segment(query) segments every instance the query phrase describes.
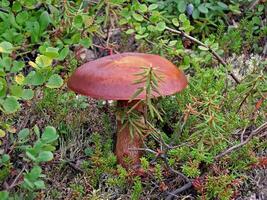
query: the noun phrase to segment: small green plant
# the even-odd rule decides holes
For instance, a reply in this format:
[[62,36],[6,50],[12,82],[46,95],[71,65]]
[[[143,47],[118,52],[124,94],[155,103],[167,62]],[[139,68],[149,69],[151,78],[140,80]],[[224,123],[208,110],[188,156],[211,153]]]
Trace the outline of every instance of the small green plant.
[[158,182],[162,182],[164,178],[162,172],[163,174],[162,168],[160,164],[156,164],[155,167],[155,177]]
[[[41,134],[38,127],[36,125],[33,129],[33,131],[29,129],[23,129],[18,133],[16,138],[11,134],[8,135],[10,145],[12,144],[11,150],[7,153],[1,153],[1,159],[0,164],[1,168],[0,173],[0,182],[7,184],[12,169],[13,170],[18,170],[16,165],[16,161],[14,157],[19,153],[23,155],[23,167],[17,175],[17,178],[13,181],[11,185],[5,186],[10,190],[15,188],[13,187],[20,187],[22,192],[26,196],[30,195],[33,199],[35,195],[35,191],[46,188],[43,179],[45,176],[42,172],[41,164],[52,160],[54,156],[53,155],[54,150],[55,152],[55,147],[58,136],[54,127],[48,126],[45,128],[43,133]],[[10,194],[10,198],[14,195]],[[22,181],[19,180],[23,177]],[[32,140],[33,137],[36,140]],[[5,188],[0,188],[2,190]]]
[[193,178],[199,176],[201,172],[200,173],[199,166],[199,162],[195,160],[194,161],[190,161],[182,166],[182,172],[187,176]]
[[133,186],[133,191],[131,195],[131,199],[134,200],[138,200],[140,197],[143,189],[142,186],[141,180],[139,178],[135,178]]
[[30,191],[40,190],[41,189],[45,189],[45,184],[43,180],[40,179],[45,177],[45,175],[40,173],[42,172],[42,171],[41,167],[37,166],[34,166],[30,171],[24,174],[24,181],[22,185],[22,187]]
[[149,164],[148,160],[144,157],[140,159],[141,163],[142,170],[143,168],[146,172],[149,168]]
[[118,166],[117,170],[118,176],[114,178],[109,178],[108,180],[108,184],[111,186],[118,186],[123,189],[127,187],[126,186],[129,174],[128,173],[125,168],[124,168],[120,166]]

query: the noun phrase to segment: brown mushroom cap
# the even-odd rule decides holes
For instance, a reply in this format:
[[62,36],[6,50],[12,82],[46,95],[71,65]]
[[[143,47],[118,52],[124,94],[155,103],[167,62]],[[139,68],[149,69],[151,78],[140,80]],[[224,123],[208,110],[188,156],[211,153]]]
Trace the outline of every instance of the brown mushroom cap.
[[[143,71],[142,67],[153,67],[156,74],[163,78],[158,83],[158,90],[163,95],[171,95],[184,89],[187,84],[187,80],[183,72],[166,59],[157,55],[140,53],[123,53],[104,57],[87,63],[76,69],[76,70],[70,78],[67,84],[70,89],[78,93],[98,99],[117,100],[129,100],[139,87],[145,84],[134,84],[135,81],[141,78],[135,74]],[[146,94],[142,93],[134,99],[144,99]],[[156,92],[154,96],[160,96]]]

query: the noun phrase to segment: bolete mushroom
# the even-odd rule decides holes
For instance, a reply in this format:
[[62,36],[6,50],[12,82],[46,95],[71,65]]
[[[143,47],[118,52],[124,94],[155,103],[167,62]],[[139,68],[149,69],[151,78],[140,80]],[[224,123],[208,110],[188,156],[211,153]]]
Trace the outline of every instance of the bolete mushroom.
[[[157,55],[140,53],[123,53],[108,56],[86,63],[80,67],[73,73],[68,82],[68,87],[72,90],[80,94],[92,97],[96,99],[113,100],[117,100],[117,106],[124,107],[134,105],[128,102],[135,92],[140,88],[140,84],[134,84],[137,78],[135,74],[140,73],[141,67],[151,67],[156,69],[155,74],[159,73],[163,80],[158,83],[158,93],[153,94],[156,98],[161,94],[165,96],[173,94],[182,90],[187,86],[187,79],[183,72],[166,59]],[[132,166],[137,165],[140,161],[141,154],[140,151],[134,151],[130,149],[142,147],[143,138],[138,134],[134,134],[132,139],[128,126],[122,127],[121,120],[117,119],[118,128],[115,152],[119,164],[125,166],[124,157],[128,157],[132,162]],[[134,98],[134,100],[138,100],[146,98],[146,94],[143,92]],[[142,109],[138,105],[136,109]]]

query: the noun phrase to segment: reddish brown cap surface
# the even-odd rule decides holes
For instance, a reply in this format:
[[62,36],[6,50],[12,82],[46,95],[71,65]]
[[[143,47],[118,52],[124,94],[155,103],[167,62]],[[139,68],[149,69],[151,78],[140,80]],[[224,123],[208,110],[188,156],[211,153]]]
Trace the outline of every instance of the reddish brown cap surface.
[[[185,76],[182,71],[166,59],[157,55],[138,53],[123,53],[104,57],[87,63],[76,69],[76,70],[70,78],[68,82],[68,87],[75,92],[98,99],[117,100],[129,100],[136,91],[136,90],[143,85],[133,83],[141,77],[136,75],[144,70],[140,67],[153,67],[156,74],[162,77],[162,81],[159,81],[159,85],[158,89],[162,95],[170,95],[180,91],[186,87],[187,81]],[[144,99],[146,94],[142,93],[134,99]],[[156,92],[154,96],[160,96]]]

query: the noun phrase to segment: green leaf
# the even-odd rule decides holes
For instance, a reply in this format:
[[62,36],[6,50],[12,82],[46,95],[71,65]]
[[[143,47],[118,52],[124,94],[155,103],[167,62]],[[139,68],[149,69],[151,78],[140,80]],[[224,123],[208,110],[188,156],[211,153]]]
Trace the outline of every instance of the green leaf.
[[194,19],[198,19],[200,14],[200,13],[198,9],[194,9],[192,16]]
[[0,79],[0,97],[2,97],[6,95],[7,88],[7,84],[5,79],[1,78]]
[[130,102],[139,96],[144,90],[144,88],[142,87],[140,88],[138,88],[131,97],[129,101]]
[[156,26],[152,25],[148,25],[147,27],[147,31],[148,30],[152,32],[156,31]]
[[210,48],[214,50],[218,50],[219,46],[219,44],[217,43],[215,43],[211,45]]
[[26,78],[26,83],[32,85],[36,86],[41,85],[45,82],[45,78],[43,74],[42,76],[42,73],[34,71],[33,71],[31,72],[30,72]]
[[21,11],[22,10],[22,6],[21,5],[18,1],[15,1],[12,6],[12,11],[17,12]]
[[1,159],[3,163],[7,163],[10,159],[10,156],[8,154],[4,154],[3,156],[2,154],[2,159]]
[[5,53],[10,54],[12,52],[13,46],[11,43],[4,41],[5,42],[1,42],[0,45],[0,53]]
[[39,181],[35,181],[34,184],[36,187],[36,189],[45,189],[45,184],[43,180],[37,180]]
[[34,129],[34,132],[39,140],[40,137],[40,130],[38,126],[36,124],[33,129]]
[[166,28],[166,23],[164,22],[159,22],[156,26],[157,30],[161,32],[165,30]]
[[6,136],[6,134],[4,130],[0,129],[0,138],[2,138]]
[[185,57],[184,55],[183,61],[184,65],[189,65],[190,63],[190,56],[186,55]]
[[61,61],[65,59],[69,52],[69,47],[67,46],[65,47],[60,51],[58,59],[59,60]]
[[34,95],[34,91],[31,89],[23,89],[21,97],[23,100],[31,100],[32,99]]
[[144,20],[143,16],[134,12],[133,11],[132,15],[135,20],[142,22]]
[[173,25],[177,27],[179,27],[179,20],[177,18],[173,18],[172,21]]
[[36,161],[36,157],[31,153],[32,152],[26,151],[26,156],[28,156],[31,160],[35,162]]
[[258,16],[254,16],[252,19],[252,22],[256,25],[260,25],[261,21],[261,20]]
[[16,98],[12,96],[7,97],[2,103],[2,107],[3,106],[5,112],[9,114],[12,113],[13,113],[20,109],[20,105]]
[[148,8],[147,8],[146,4],[140,4],[139,7],[139,11],[143,13],[147,12]]
[[231,11],[235,14],[241,14],[240,7],[239,9],[239,4],[235,4],[233,5],[229,5],[229,7],[230,11]]
[[229,9],[228,8],[228,7],[225,3],[221,2],[217,2],[218,6],[219,6],[225,10]]
[[135,35],[135,39],[137,39],[138,40],[146,37],[150,34],[146,33],[142,35],[138,34]]
[[84,152],[86,156],[90,157],[91,156],[94,154],[94,149],[92,147],[88,147],[86,148],[85,148]]
[[55,141],[56,139],[57,141],[58,136],[56,132],[56,129],[55,128],[51,126],[47,126],[45,129],[45,130],[41,138],[41,140],[47,143],[50,143]]
[[155,10],[156,11],[152,11],[151,16],[150,15],[149,19],[152,23],[156,23],[160,21],[161,17],[161,13],[159,11]]
[[23,24],[28,20],[29,16],[28,12],[26,11],[21,11],[23,12],[19,12],[16,16],[16,22],[21,25]]
[[39,18],[40,22],[40,30],[43,31],[44,31],[51,22],[52,21],[50,17],[48,12],[47,11],[43,11],[41,15],[40,16],[40,20]]
[[16,22],[15,17],[13,13],[10,13],[9,16],[9,22],[13,27],[17,29],[21,29],[21,28]]
[[13,73],[16,73],[20,71],[24,68],[25,65],[24,62],[20,61],[13,61],[13,66],[10,71]]
[[75,44],[79,43],[80,39],[81,38],[80,33],[78,33],[74,34],[71,38],[71,42],[74,44]]
[[202,5],[201,3],[198,7],[198,10],[203,13],[206,14],[208,13],[208,9],[203,2]]
[[22,86],[17,85],[14,85],[10,86],[10,91],[11,95],[12,95],[19,98],[22,96],[23,92]]
[[87,48],[91,47],[92,43],[92,39],[90,37],[88,38],[84,38],[80,40],[80,44],[84,46],[86,48]]
[[78,28],[82,28],[83,24],[83,19],[81,15],[77,15],[76,17],[75,15],[74,22],[74,26],[76,26]]
[[49,151],[42,151],[38,156],[36,161],[39,162],[47,162],[52,160],[53,158],[53,153]]
[[9,198],[9,192],[5,191],[0,191],[0,199],[3,200],[8,200]]
[[187,18],[185,14],[184,13],[179,15],[179,19],[182,23],[183,22],[187,21]]
[[[35,62],[38,66],[38,67],[42,68],[47,67],[52,65],[52,63],[53,59],[47,56],[43,55],[39,55],[36,59]],[[51,51],[50,54],[52,54]]]
[[0,80],[0,91],[3,90],[4,86],[4,85]]
[[158,8],[158,5],[156,4],[151,4],[150,6],[149,4],[148,11],[150,11],[154,10]]
[[21,130],[18,134],[18,139],[21,141],[23,141],[27,139],[30,134],[30,132],[28,128],[25,128]]
[[31,36],[31,41],[32,43],[36,43],[40,41],[39,40],[42,33],[43,35],[43,30],[40,29],[40,24],[36,21],[32,21],[34,22],[26,22],[30,24],[29,26],[28,24],[28,32],[32,33],[30,34]]
[[41,175],[42,170],[41,167],[37,166],[34,166],[30,172],[26,174],[26,176],[30,181],[34,181],[40,177]]
[[129,29],[124,33],[129,34],[131,34],[135,32],[135,30],[133,29]]
[[178,3],[177,7],[180,13],[184,13],[186,9],[187,4],[186,3],[184,0],[180,0]]
[[12,61],[10,57],[5,57],[2,59],[0,59],[0,66],[4,67],[6,71],[10,71],[12,63]]
[[173,40],[169,42],[168,46],[172,47],[173,46],[177,44],[177,40]]
[[59,55],[58,51],[59,49],[58,48],[48,47],[47,47],[44,53],[44,55],[48,57],[54,59],[52,58],[57,58]]
[[52,75],[50,78],[49,77],[47,84],[46,82],[46,87],[51,88],[58,88],[62,86],[63,84],[63,79],[57,74]]
[[24,177],[24,181],[23,185],[27,187],[28,188],[33,189],[34,187],[34,185],[28,178]]

